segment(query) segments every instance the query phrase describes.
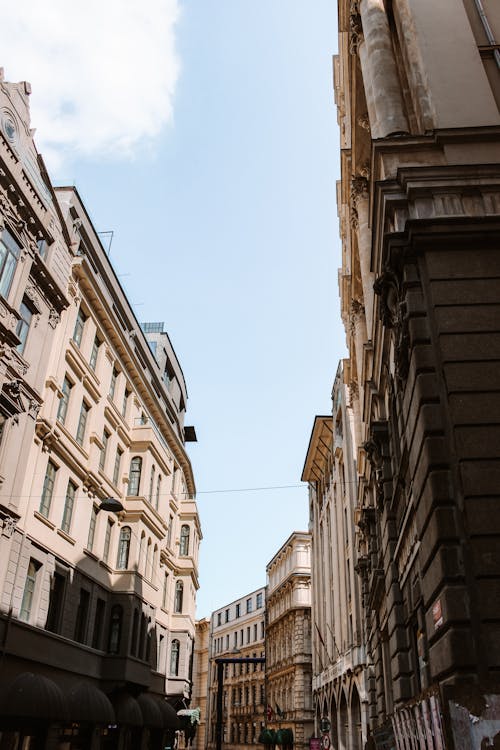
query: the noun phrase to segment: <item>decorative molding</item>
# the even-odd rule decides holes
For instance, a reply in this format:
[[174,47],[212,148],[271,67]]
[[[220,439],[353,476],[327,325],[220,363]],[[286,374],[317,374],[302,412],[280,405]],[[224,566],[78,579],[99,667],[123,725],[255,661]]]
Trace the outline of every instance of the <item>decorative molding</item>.
[[359,0],[351,0],[349,23],[349,27],[350,31],[349,36],[349,51],[351,55],[358,55],[358,49],[363,37],[363,32],[361,18],[359,10]]
[[402,384],[406,381],[409,367],[409,346],[408,317],[406,303],[403,297],[403,292],[398,275],[387,265],[374,283],[373,288],[376,294],[380,297],[379,308],[379,315],[383,326],[394,331],[394,341],[396,376]]

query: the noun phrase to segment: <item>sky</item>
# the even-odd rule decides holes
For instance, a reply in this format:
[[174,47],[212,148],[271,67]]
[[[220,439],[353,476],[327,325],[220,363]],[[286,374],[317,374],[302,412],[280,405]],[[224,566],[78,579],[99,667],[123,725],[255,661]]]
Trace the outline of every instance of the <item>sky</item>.
[[337,50],[336,7],[334,0],[111,0],[69,4],[60,0],[17,0],[2,17],[0,48],[6,81],[28,80],[32,83],[31,111],[36,143],[47,163],[54,185],[75,184],[98,231],[113,231],[110,258],[140,321],[164,321],[183,369],[189,394],[186,424],[194,424],[199,442],[187,446],[193,466],[203,537],[200,551],[197,617],[201,617],[266,584],[265,567],[294,530],[308,530],[308,493],[300,479],[315,414],[330,413],[330,393],[339,359],[345,355],[345,335],[340,321],[337,270],[341,264],[335,190],[340,174],[338,133],[333,91],[332,56]]

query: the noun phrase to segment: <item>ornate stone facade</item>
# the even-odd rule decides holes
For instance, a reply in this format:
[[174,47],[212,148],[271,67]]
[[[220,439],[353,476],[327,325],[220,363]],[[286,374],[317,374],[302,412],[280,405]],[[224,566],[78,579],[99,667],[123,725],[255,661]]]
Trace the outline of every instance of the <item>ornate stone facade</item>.
[[[498,399],[499,336],[500,122],[500,79],[495,38],[500,38],[500,9],[496,4],[462,0],[445,0],[432,4],[402,0],[339,0],[339,56],[334,66],[342,145],[339,208],[342,241],[341,302],[349,352],[346,383],[358,396],[354,404],[358,478],[357,541],[368,671],[368,721],[376,747],[393,742],[400,747],[418,737],[418,747],[455,746],[458,705],[480,725],[491,744],[500,724],[488,711],[500,691],[498,650],[500,565],[495,553],[500,540],[498,493],[500,410]],[[482,747],[479,733],[467,720],[459,732],[468,748]]]
[[357,388],[348,389],[345,382],[350,380],[349,367],[340,365],[335,380],[332,393],[332,415],[316,416],[301,478],[309,483],[310,506],[310,525],[312,538],[313,690],[316,735],[320,735],[322,720],[328,720],[331,729],[326,733],[333,746],[351,750],[361,750],[367,735],[366,715],[367,699],[365,667],[366,663],[359,583],[357,578],[358,558],[355,523],[356,477],[354,460],[355,438],[353,431]]
[[311,587],[311,538],[309,533],[294,531],[267,566],[267,616],[266,639],[266,665],[268,729],[292,729],[294,738],[294,747],[299,748],[309,748],[309,738],[314,734],[312,695]]

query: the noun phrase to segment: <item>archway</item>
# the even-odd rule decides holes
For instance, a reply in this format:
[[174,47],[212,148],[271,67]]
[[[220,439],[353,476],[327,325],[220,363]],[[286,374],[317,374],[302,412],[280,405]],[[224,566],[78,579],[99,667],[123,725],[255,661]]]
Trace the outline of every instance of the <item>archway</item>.
[[361,707],[358,690],[355,684],[353,686],[351,696],[351,711],[350,709],[351,720],[350,724],[351,728],[351,750],[362,750],[362,726]]

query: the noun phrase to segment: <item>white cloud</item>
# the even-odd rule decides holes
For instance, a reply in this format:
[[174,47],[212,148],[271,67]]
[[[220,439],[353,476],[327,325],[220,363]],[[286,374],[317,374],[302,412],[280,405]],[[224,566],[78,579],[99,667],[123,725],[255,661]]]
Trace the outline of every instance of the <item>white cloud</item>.
[[88,155],[130,157],[138,146],[153,139],[172,118],[174,93],[179,71],[179,62],[175,47],[175,29],[179,14],[179,0],[85,0],[78,2],[63,0],[18,0],[3,11],[0,27],[0,63],[5,69],[5,78],[9,81],[27,80],[32,84],[31,107],[32,127],[37,128],[36,141],[38,147],[53,168],[66,159]]

